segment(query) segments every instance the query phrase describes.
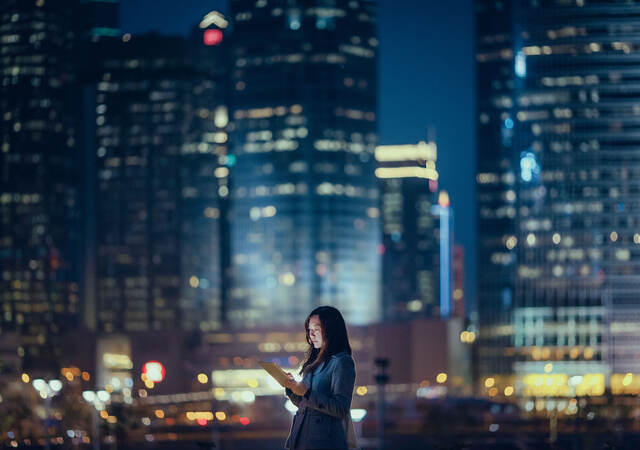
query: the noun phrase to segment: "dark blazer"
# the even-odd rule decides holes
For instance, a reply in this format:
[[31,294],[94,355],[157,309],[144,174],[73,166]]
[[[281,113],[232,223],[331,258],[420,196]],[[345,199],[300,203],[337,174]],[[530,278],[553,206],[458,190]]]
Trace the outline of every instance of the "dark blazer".
[[298,408],[294,417],[290,433],[284,448],[295,450],[326,449],[337,449],[344,450],[348,449],[347,438],[347,418],[350,413],[350,409],[355,380],[355,365],[352,357],[346,352],[341,352],[331,357],[316,368],[313,373],[307,373],[302,380],[309,390],[303,397],[293,394],[288,388],[285,393]]

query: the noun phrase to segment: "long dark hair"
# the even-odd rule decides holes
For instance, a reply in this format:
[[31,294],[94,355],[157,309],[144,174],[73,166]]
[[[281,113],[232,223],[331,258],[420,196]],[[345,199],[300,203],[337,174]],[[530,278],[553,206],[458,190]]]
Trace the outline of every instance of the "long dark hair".
[[[331,306],[320,306],[312,311],[305,321],[306,340],[309,345],[305,357],[300,374],[305,374],[313,371],[324,361],[336,354],[345,351],[350,355],[352,354],[345,322],[339,310]],[[311,317],[316,315],[318,316],[321,325],[321,329],[323,344],[319,350],[314,347],[309,335],[309,322]]]

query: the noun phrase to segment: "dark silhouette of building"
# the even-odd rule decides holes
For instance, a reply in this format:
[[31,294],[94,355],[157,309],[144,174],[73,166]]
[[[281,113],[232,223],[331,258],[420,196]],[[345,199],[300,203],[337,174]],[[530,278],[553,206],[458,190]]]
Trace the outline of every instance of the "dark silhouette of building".
[[40,367],[55,367],[60,350],[56,345],[58,337],[78,322],[80,310],[81,207],[80,186],[81,155],[79,149],[80,127],[75,103],[77,63],[75,59],[75,27],[70,2],[20,1],[1,1],[0,6],[0,109],[2,116],[0,123],[0,303],[2,310],[0,317],[0,333],[15,331],[20,334],[20,345],[17,350],[25,368]]
[[125,37],[120,42],[107,42],[99,48],[101,58],[100,75],[96,88],[96,163],[97,183],[96,196],[97,300],[98,330],[106,332],[126,332],[180,328],[186,330],[215,329],[221,322],[222,272],[221,223],[226,214],[223,202],[229,192],[227,181],[232,160],[227,154],[227,110],[224,100],[224,67],[220,47],[224,30],[211,22],[208,26],[204,22],[194,29],[191,39],[153,35]]
[[[476,13],[477,45],[476,82],[478,119],[477,134],[477,166],[476,185],[477,207],[478,308],[482,325],[487,330],[501,330],[500,326],[510,324],[515,286],[516,250],[515,223],[516,207],[515,186],[517,174],[511,146],[514,125],[503,114],[503,109],[513,104],[514,67],[511,14],[511,2],[506,3],[500,11],[483,1]],[[511,373],[511,361],[502,349],[512,346],[510,335],[496,332],[480,334],[480,374]],[[485,62],[484,53],[496,56]],[[493,98],[499,98],[504,104],[496,105]]]

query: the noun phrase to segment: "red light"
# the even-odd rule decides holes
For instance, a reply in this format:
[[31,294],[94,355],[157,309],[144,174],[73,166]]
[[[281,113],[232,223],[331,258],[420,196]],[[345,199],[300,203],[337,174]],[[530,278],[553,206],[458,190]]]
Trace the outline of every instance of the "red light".
[[246,417],[241,417],[240,419],[240,423],[245,426],[249,424],[250,423],[250,419]]
[[383,255],[385,253],[386,249],[384,245],[383,244],[379,244],[377,250],[378,250],[378,254]]
[[146,375],[147,379],[155,383],[163,381],[165,377],[166,371],[164,367],[160,362],[156,361],[149,361],[143,365],[142,373]]
[[218,45],[222,42],[223,34],[221,30],[215,29],[209,29],[204,32],[203,39],[205,45],[209,46],[213,46]]
[[199,418],[198,417],[197,422],[200,426],[206,426],[207,424],[207,420],[203,418]]

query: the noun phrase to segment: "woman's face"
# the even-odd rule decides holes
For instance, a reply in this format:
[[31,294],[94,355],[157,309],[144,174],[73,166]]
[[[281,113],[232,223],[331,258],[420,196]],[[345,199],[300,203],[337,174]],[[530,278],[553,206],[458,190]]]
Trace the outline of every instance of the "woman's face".
[[321,323],[319,318],[316,314],[310,317],[308,325],[308,331],[310,339],[314,348],[319,349],[322,347],[323,343]]

